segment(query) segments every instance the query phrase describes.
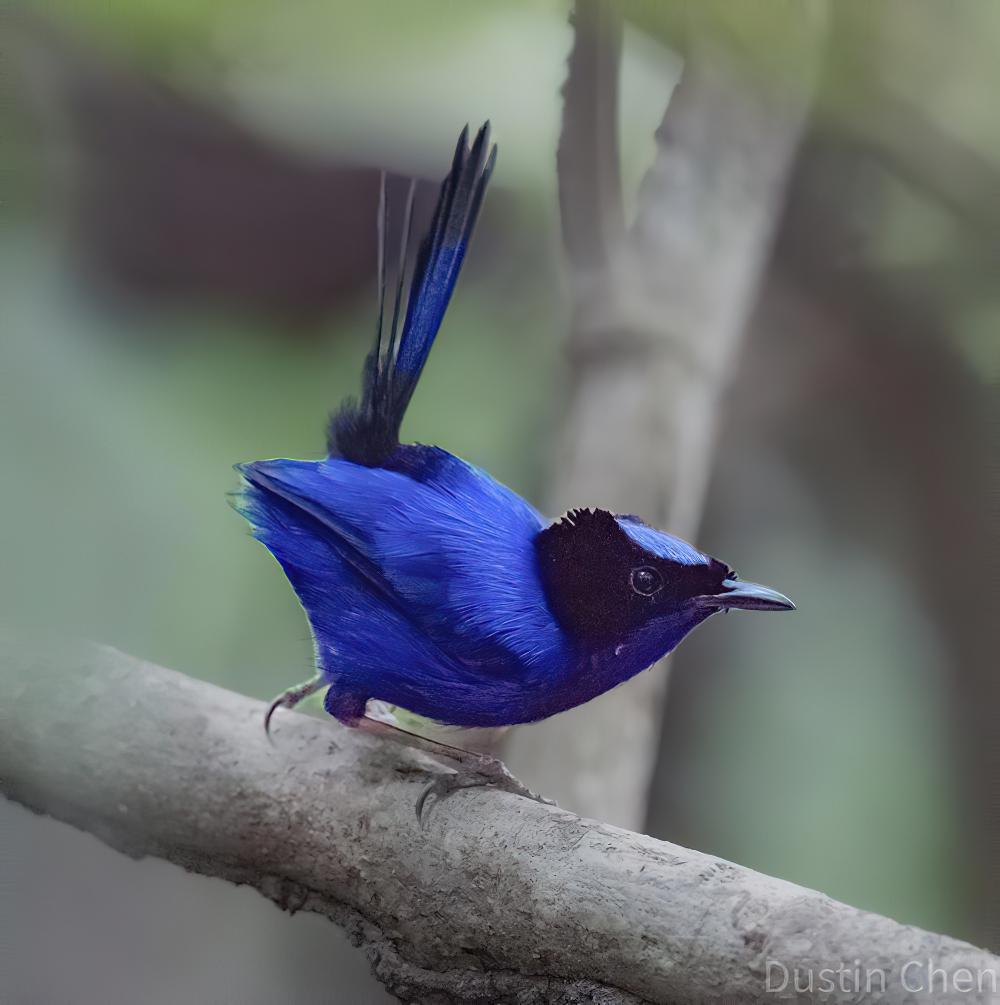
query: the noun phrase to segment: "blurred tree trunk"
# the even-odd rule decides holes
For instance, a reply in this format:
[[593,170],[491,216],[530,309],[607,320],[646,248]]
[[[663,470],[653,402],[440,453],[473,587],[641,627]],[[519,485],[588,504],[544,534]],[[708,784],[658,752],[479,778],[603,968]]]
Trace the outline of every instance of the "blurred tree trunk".
[[[683,76],[656,134],[656,157],[640,188],[634,225],[625,227],[618,173],[616,123],[618,53],[622,37],[614,5],[580,0],[575,11],[576,36],[564,92],[563,128],[558,159],[563,233],[572,284],[573,316],[568,342],[572,388],[558,441],[551,499],[553,511],[586,504],[632,513],[688,538],[695,536],[710,468],[719,399],[729,380],[782,201],[783,182],[796,150],[823,32],[823,7],[810,3],[788,8],[784,41],[788,58],[779,77],[756,76],[742,61],[693,25]],[[667,680],[662,665],[597,700],[538,726],[523,728],[510,737],[507,755],[514,771],[574,811],[636,829],[643,826]]]

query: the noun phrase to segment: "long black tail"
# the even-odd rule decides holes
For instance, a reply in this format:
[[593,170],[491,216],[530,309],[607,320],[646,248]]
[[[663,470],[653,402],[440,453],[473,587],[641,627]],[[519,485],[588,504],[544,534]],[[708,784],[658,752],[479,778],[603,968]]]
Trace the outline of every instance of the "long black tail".
[[407,245],[412,214],[413,184],[408,193],[400,249],[398,277],[388,340],[384,336],[386,274],[385,263],[386,209],[385,178],[383,174],[378,220],[379,244],[378,278],[379,305],[376,341],[365,362],[361,402],[349,398],[330,419],[327,437],[329,453],[370,467],[382,464],[398,445],[400,425],[448,306],[477,219],[496,158],[497,147],[489,143],[489,122],[480,129],[470,149],[467,126],[459,138],[450,172],[443,181],[430,229],[421,243],[411,280],[402,332],[397,335],[403,292]]

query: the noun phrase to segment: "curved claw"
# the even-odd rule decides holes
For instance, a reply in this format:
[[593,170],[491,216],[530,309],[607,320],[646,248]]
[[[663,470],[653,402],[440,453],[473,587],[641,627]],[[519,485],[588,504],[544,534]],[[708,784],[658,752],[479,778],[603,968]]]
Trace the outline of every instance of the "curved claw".
[[276,746],[271,732],[271,720],[275,711],[280,707],[284,706],[286,702],[286,696],[283,694],[275,698],[270,704],[265,714],[264,721],[264,729],[266,738],[272,747]]
[[273,715],[278,708],[293,708],[303,700],[322,688],[326,684],[320,674],[310,680],[295,686],[279,694],[270,704],[265,714],[264,721],[264,728],[266,737],[271,746],[275,746],[270,729]]
[[484,786],[491,784],[490,780],[483,776],[471,774],[463,775],[456,773],[438,775],[432,782],[426,785],[417,800],[415,806],[416,815],[419,822],[424,824],[424,813],[427,801],[432,795],[438,800],[442,800],[452,793],[461,789]]
[[462,771],[438,776],[423,789],[415,804],[415,809],[418,820],[422,825],[427,801],[432,795],[438,800],[442,800],[453,793],[462,789],[481,787],[495,787],[547,805],[556,805],[555,801],[532,791],[515,777],[500,760],[492,758],[488,760],[484,758],[479,770]]

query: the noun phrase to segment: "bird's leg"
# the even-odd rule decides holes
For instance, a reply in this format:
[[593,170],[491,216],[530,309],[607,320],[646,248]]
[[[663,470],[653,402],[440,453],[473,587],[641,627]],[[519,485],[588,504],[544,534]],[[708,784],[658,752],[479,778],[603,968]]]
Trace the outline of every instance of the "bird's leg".
[[265,715],[264,722],[265,733],[269,742],[273,743],[270,731],[270,725],[273,714],[280,707],[292,709],[303,700],[323,688],[327,683],[320,673],[310,680],[294,686],[279,694],[271,703]]
[[500,759],[488,754],[467,750],[424,737],[383,721],[364,716],[355,721],[352,725],[365,732],[457,763],[467,770],[454,775],[444,775],[432,782],[419,797],[416,806],[417,817],[421,818],[427,798],[432,794],[441,798],[458,789],[487,785],[492,785],[543,803],[552,804],[552,801],[531,791],[511,773]]

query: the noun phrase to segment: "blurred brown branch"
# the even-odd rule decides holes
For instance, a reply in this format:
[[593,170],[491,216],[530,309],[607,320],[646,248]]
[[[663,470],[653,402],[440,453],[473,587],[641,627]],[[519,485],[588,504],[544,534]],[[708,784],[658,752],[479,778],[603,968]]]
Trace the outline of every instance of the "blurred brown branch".
[[[183,91],[59,21],[22,8],[11,19],[15,92],[38,126],[45,155],[46,195],[60,210],[53,216],[64,230],[78,270],[91,286],[117,300],[157,306],[187,304],[236,310],[293,323],[283,330],[308,332],[345,307],[375,278],[375,217],[381,168],[408,176],[413,152],[403,148],[393,153],[393,163],[364,165],[345,153],[307,156],[242,123],[216,94]],[[438,184],[419,180],[417,219],[428,215]],[[478,244],[481,257],[498,233],[488,228]],[[490,202],[504,202],[500,192]]]
[[[1000,961],[963,943],[903,926],[709,856],[579,818],[565,811],[492,790],[465,790],[435,807],[424,830],[415,819],[414,800],[428,780],[426,765],[413,754],[301,715],[285,716],[275,751],[264,742],[261,703],[95,645],[26,646],[6,638],[0,644],[5,671],[0,677],[0,704],[5,716],[0,741],[0,789],[10,799],[86,830],[130,856],[160,856],[195,872],[253,886],[284,909],[315,911],[337,921],[368,953],[377,975],[403,1002],[599,1002],[760,1001],[767,960],[814,971],[855,959],[889,974],[886,994],[835,994],[830,1001],[909,1001],[894,975],[909,959],[929,960],[952,974],[960,967],[989,974]],[[963,1000],[986,1003],[989,995],[970,992]]]
[[257,136],[206,97],[185,94],[70,29],[25,9],[11,19],[16,46],[15,84],[45,139],[49,197],[56,202],[79,268],[100,290],[154,302],[177,299],[237,305],[281,317],[318,322],[372,277],[375,248],[373,220],[378,190],[379,169],[305,158]]
[[[824,7],[816,2],[789,7],[785,26],[789,72],[779,81],[752,75],[735,57],[693,25],[683,75],[656,135],[658,152],[640,188],[635,223],[625,230],[618,187],[615,110],[621,26],[615,19],[616,6],[595,0],[579,0],[574,15],[576,34],[564,92],[563,130],[558,160],[564,237],[572,287],[573,317],[569,341],[572,389],[558,446],[552,498],[555,511],[584,503],[637,514],[686,537],[695,535],[711,464],[719,398],[730,376],[781,205],[783,183],[797,146],[823,34]],[[638,829],[644,825],[647,792],[657,751],[666,676],[662,667],[577,710],[512,735],[509,756],[515,771],[578,812]]]

